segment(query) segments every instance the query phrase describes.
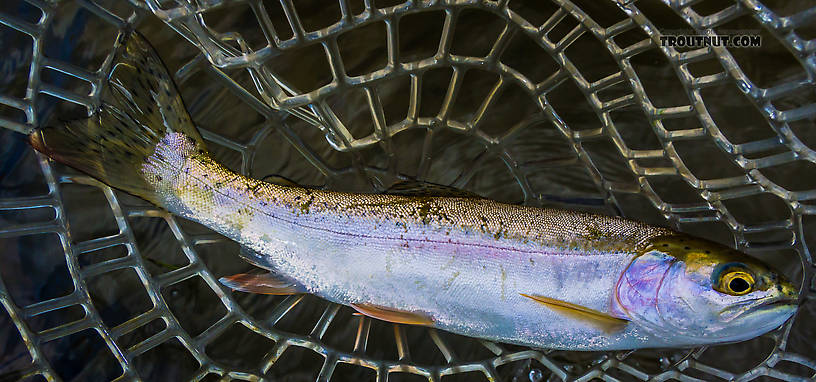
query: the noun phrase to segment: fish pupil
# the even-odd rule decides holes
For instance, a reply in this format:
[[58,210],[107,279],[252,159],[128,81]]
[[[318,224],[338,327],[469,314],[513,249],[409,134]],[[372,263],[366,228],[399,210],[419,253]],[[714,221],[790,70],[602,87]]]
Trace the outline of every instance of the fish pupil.
[[741,293],[747,291],[750,287],[748,281],[742,278],[733,278],[729,283],[729,288],[733,291],[737,293]]

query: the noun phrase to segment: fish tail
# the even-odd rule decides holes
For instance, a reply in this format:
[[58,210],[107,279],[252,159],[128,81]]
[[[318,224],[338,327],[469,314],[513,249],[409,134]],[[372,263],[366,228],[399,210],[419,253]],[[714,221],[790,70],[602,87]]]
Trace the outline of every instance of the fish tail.
[[66,121],[60,126],[54,126],[37,129],[29,135],[29,142],[37,150],[57,161],[84,172],[110,186],[143,198],[155,204],[160,204],[155,188],[144,175],[144,164],[154,153],[159,142],[167,135],[183,135],[198,152],[205,152],[202,138],[192,123],[175,86],[163,63],[148,42],[135,31],[121,32],[116,44],[116,51],[99,108],[89,118]]

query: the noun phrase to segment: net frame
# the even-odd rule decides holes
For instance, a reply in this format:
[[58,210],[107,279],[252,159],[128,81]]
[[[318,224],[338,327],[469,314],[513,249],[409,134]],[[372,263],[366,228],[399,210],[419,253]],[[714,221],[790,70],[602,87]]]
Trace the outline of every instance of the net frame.
[[[482,114],[505,81],[520,85],[541,105],[541,117],[550,121],[564,136],[583,165],[590,171],[606,206],[621,212],[615,194],[626,193],[644,195],[673,226],[711,221],[726,222],[738,248],[749,251],[769,251],[794,248],[803,264],[805,281],[813,279],[813,263],[805,240],[802,217],[816,211],[807,202],[816,196],[816,190],[790,191],[762,175],[761,168],[801,160],[814,162],[813,151],[798,139],[788,123],[816,116],[816,103],[781,111],[771,102],[794,92],[814,87],[816,40],[800,39],[797,29],[816,19],[816,7],[782,18],[757,1],[741,0],[714,14],[702,16],[693,11],[694,1],[664,1],[670,8],[700,34],[712,34],[717,26],[742,15],[751,15],[791,52],[806,74],[804,79],[764,89],[752,83],[726,48],[704,48],[682,52],[659,45],[660,31],[632,2],[621,6],[629,18],[604,29],[574,3],[556,0],[559,10],[540,26],[534,26],[502,1],[420,1],[379,9],[366,0],[364,13],[352,15],[346,0],[340,0],[341,21],[317,32],[305,32],[292,0],[281,1],[294,36],[288,40],[278,39],[271,24],[265,25],[271,44],[258,51],[250,51],[238,32],[218,34],[209,29],[201,15],[226,4],[218,1],[185,3],[132,0],[133,5],[152,12],[200,49],[213,66],[206,67],[248,104],[276,125],[259,128],[247,144],[233,142],[213,131],[203,131],[206,139],[241,152],[243,172],[248,173],[255,156],[255,144],[274,127],[326,176],[329,187],[332,179],[347,175],[348,169],[333,169],[302,144],[287,123],[290,114],[322,130],[335,150],[352,153],[382,142],[407,129],[448,129],[474,135],[489,151],[503,160],[518,182],[527,205],[547,204],[546,196],[536,192],[501,140],[479,131],[479,114],[469,122],[450,119],[444,105],[436,117],[419,118],[421,73],[434,67],[455,66],[445,105],[454,102],[466,67],[488,68],[501,74],[500,82],[483,103]],[[764,376],[793,381],[810,379],[774,369],[780,361],[794,362],[816,372],[813,358],[784,350],[792,323],[767,336],[775,342],[775,351],[753,368],[737,374],[701,361],[705,348],[684,352],[658,373],[647,372],[627,362],[630,352],[605,353],[578,371],[556,359],[556,352],[531,350],[512,351],[492,342],[480,342],[496,356],[479,362],[459,362],[444,340],[431,328],[428,333],[448,363],[423,367],[412,362],[402,327],[394,325],[394,339],[400,359],[373,359],[364,355],[371,319],[360,318],[353,352],[341,352],[323,345],[321,340],[341,307],[329,303],[308,336],[277,331],[273,325],[304,299],[301,295],[285,299],[265,322],[259,322],[240,307],[209,272],[195,248],[219,240],[209,235],[189,236],[173,217],[155,208],[123,208],[115,191],[87,177],[57,175],[47,159],[39,156],[39,164],[50,189],[48,195],[0,200],[0,210],[19,210],[45,207],[64,212],[60,185],[77,182],[102,189],[116,219],[120,233],[79,243],[72,241],[64,213],[58,212],[53,220],[42,223],[2,227],[0,237],[5,238],[49,232],[58,234],[76,290],[70,295],[22,307],[15,304],[0,278],[0,300],[29,348],[34,363],[23,374],[40,374],[50,380],[60,378],[40,350],[40,344],[88,329],[96,330],[124,370],[119,380],[139,379],[132,365],[134,358],[176,337],[200,364],[194,380],[213,372],[227,379],[259,379],[290,346],[311,349],[325,358],[317,380],[329,380],[339,362],[375,369],[377,380],[387,380],[391,372],[409,372],[436,381],[447,375],[478,371],[491,380],[499,380],[498,366],[521,360],[537,360],[555,379],[581,379],[700,380],[690,375],[748,381]],[[0,117],[1,126],[24,133],[41,124],[35,109],[37,96],[45,94],[92,109],[99,99],[102,81],[110,60],[93,72],[43,56],[35,46],[25,99],[0,95],[0,103],[25,112],[25,123]],[[778,137],[739,144],[730,143],[707,111],[699,89],[732,81],[762,113]],[[85,282],[86,278],[124,268],[135,269],[155,307],[116,327],[107,327],[93,305]],[[202,278],[227,308],[227,314],[195,338],[185,332],[163,299],[160,289],[197,276]],[[388,67],[360,78],[346,76],[336,39],[343,32],[380,20],[388,26]],[[164,218],[187,256],[190,264],[157,277],[148,272],[127,218],[140,216]],[[322,45],[331,66],[333,82],[309,93],[300,92],[274,73],[264,70],[262,63],[289,49],[314,42]],[[689,105],[661,108],[653,106],[629,59],[642,51],[658,48],[670,61],[688,95]],[[208,357],[206,345],[233,324],[241,324],[276,342],[256,370],[235,370]],[[459,10],[475,6],[493,13],[508,23],[486,58],[458,57],[449,52]],[[412,12],[443,10],[446,16],[437,56],[416,62],[400,63],[398,50],[399,18]],[[673,145],[674,141],[708,136],[746,172],[745,176],[712,180],[698,179],[685,165]],[[559,63],[559,70],[543,82],[535,83],[500,60],[501,53],[516,32],[528,35]],[[545,98],[548,91],[564,81],[574,81],[603,125],[598,130],[576,130],[567,125]],[[604,43],[621,71],[589,83],[563,51],[586,32]],[[374,134],[356,139],[325,101],[326,95],[355,87],[364,89],[374,120]],[[791,218],[759,225],[746,225],[737,220],[722,201],[762,193],[774,194],[788,203]],[[663,150],[636,150],[628,148],[608,112],[629,105],[641,105]],[[581,143],[601,137],[610,138],[637,177],[638,188],[607,181]],[[377,90],[369,84],[403,74],[411,77],[411,105],[404,121],[386,126]],[[664,202],[650,184],[651,176],[678,175],[700,192],[706,202],[690,205]],[[56,2],[26,1],[44,12],[36,25],[1,13],[0,24],[26,34],[38,42],[53,17]],[[36,333],[28,326],[25,319],[77,304],[86,312],[83,319]],[[89,82],[93,86],[90,94],[79,94],[40,82],[43,67]],[[76,258],[80,254],[116,245],[127,246],[128,256],[81,268]],[[117,344],[118,338],[156,319],[164,320],[168,328],[124,350]],[[77,0],[79,5],[120,29],[139,20],[137,15],[124,20],[93,1]],[[685,64],[715,58],[725,70],[716,74],[694,77]],[[227,68],[249,69],[261,99],[226,74]],[[772,243],[754,243],[745,235],[790,230],[793,238]],[[547,34],[564,18],[574,18],[580,22],[557,42],[549,41]],[[688,130],[667,130],[663,120],[694,116],[702,127]],[[624,48],[612,38],[636,27],[650,37]],[[622,82],[630,84],[632,93],[602,102],[600,92]],[[673,167],[651,167],[638,164],[639,159],[669,158]],[[429,145],[424,145],[418,177],[422,179],[431,160]],[[374,172],[360,160],[353,162],[357,172],[367,174]],[[176,73],[176,80],[186,78],[194,66],[185,66]],[[758,154],[784,147],[784,152],[751,159],[751,154]],[[260,16],[264,14],[260,1],[247,1]],[[813,288],[812,280],[802,284],[804,294]]]

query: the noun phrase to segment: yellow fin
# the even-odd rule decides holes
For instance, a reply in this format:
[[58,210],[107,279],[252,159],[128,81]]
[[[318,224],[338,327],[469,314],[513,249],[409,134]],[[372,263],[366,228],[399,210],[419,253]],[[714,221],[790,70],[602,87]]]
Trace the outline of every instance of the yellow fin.
[[578,319],[593,325],[608,333],[613,333],[622,330],[629,320],[618,318],[596,310],[579,305],[547,297],[536,295],[520,294],[523,296],[531,299],[556,311],[570,317]]
[[294,284],[271,273],[257,274],[241,273],[220,278],[219,281],[226,286],[234,290],[250,293],[273,295],[288,295],[305,293]]
[[433,324],[433,320],[425,314],[417,312],[412,312],[389,308],[367,304],[351,304],[351,307],[358,311],[360,313],[369,317],[390,322],[411,325],[420,325],[429,326]]

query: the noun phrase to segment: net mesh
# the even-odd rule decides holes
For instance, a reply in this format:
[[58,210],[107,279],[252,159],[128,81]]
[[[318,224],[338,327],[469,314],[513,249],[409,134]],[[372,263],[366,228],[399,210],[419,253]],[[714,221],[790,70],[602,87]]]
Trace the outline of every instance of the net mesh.
[[[20,264],[6,263],[0,273],[0,301],[5,309],[0,375],[51,380],[106,376],[118,380],[240,379],[327,380],[485,380],[774,380],[800,381],[816,379],[816,355],[809,337],[813,332],[813,264],[806,240],[813,235],[815,154],[816,9],[805,2],[709,1],[370,1],[306,2],[189,0],[73,1],[28,0],[0,7],[3,43],[18,48],[2,59],[5,77],[0,102],[0,125],[23,134],[58,113],[86,113],[97,104],[117,30],[133,25],[140,30],[173,29],[148,37],[171,66],[195,120],[217,156],[229,166],[253,176],[284,173],[293,166],[308,168],[292,176],[299,182],[337,189],[380,191],[396,179],[416,178],[467,188],[501,200],[617,214],[659,224],[728,243],[796,275],[807,298],[796,319],[776,331],[746,343],[688,350],[578,353],[532,349],[465,338],[438,331],[387,324],[351,314],[348,308],[307,296],[273,297],[231,293],[216,282],[230,267],[239,249],[216,234],[114,191],[29,151],[8,130],[6,155],[24,156],[30,161],[0,173],[0,245],[6,253],[20,251]],[[718,34],[735,30],[762,35],[761,48],[674,48],[660,45],[660,36],[675,33]],[[13,272],[33,267],[60,270],[21,278]],[[89,348],[94,359],[72,359],[66,354]],[[62,278],[64,293],[39,293]],[[54,264],[26,263],[31,256]],[[82,233],[82,226],[109,225]],[[154,365],[175,364],[171,372]],[[77,50],[60,50],[71,41]],[[212,100],[229,104],[215,109]]]

